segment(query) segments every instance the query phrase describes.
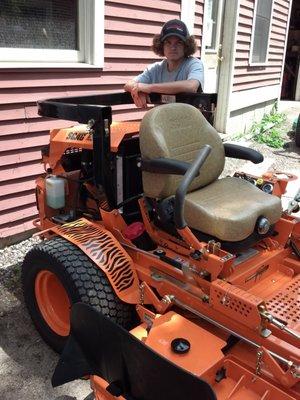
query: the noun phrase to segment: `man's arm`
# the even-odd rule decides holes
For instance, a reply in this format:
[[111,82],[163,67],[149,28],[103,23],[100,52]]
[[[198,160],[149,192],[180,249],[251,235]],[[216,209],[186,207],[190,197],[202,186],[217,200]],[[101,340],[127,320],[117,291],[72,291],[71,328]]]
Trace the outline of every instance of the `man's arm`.
[[139,83],[132,88],[134,91],[143,92],[148,94],[153,92],[157,93],[166,94],[170,94],[170,95],[179,93],[183,92],[196,93],[200,84],[198,80],[190,79],[191,80],[186,80],[171,82],[161,83],[147,84],[143,83]]
[[143,72],[134,78],[126,82],[124,86],[124,90],[128,92],[132,93],[132,90],[137,88],[136,87],[138,82],[141,82],[149,84],[153,81],[152,76],[152,72],[151,71],[156,68],[156,64],[158,63],[154,63],[146,68]]

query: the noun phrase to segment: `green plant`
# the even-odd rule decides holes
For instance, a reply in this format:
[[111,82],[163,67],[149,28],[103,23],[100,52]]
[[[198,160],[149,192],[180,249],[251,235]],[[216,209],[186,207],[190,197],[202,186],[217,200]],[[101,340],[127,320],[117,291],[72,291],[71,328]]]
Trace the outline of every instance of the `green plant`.
[[281,148],[284,143],[282,136],[282,132],[281,128],[286,120],[286,115],[283,113],[279,113],[277,109],[277,105],[276,102],[269,114],[264,114],[260,122],[254,122],[251,127],[249,131],[249,135],[253,138],[253,140],[259,143],[263,143],[273,148]]

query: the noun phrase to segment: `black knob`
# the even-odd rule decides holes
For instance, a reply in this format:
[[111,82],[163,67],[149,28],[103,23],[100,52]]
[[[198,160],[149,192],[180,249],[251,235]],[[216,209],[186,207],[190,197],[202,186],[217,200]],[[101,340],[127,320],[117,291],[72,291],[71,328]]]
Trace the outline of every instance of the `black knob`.
[[173,352],[179,354],[183,354],[187,353],[190,349],[191,346],[189,341],[183,338],[175,338],[171,343],[171,347]]

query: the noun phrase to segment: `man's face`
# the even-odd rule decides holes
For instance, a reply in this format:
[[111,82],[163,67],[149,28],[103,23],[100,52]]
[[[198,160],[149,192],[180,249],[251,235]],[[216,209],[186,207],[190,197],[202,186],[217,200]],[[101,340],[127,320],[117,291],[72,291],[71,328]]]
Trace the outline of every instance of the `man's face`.
[[178,61],[184,57],[184,43],[181,39],[176,36],[171,36],[167,38],[166,38],[163,43],[164,54],[167,59],[171,61]]

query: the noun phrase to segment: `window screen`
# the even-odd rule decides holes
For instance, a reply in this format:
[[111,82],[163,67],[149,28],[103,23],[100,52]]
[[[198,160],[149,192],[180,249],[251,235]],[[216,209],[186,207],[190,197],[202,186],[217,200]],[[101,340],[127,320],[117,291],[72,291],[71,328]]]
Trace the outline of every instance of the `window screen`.
[[0,47],[8,48],[55,49],[78,50],[78,0],[0,0]]
[[257,2],[255,20],[255,25],[254,32],[252,40],[252,56],[251,63],[262,63],[266,62],[268,47],[269,35],[271,19],[272,5],[272,0],[256,0]]

